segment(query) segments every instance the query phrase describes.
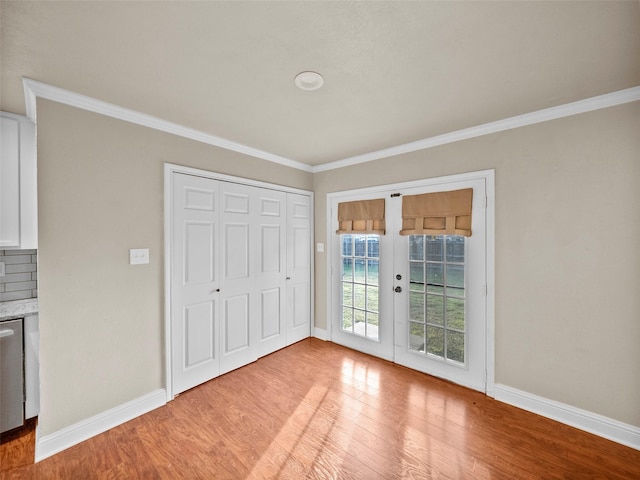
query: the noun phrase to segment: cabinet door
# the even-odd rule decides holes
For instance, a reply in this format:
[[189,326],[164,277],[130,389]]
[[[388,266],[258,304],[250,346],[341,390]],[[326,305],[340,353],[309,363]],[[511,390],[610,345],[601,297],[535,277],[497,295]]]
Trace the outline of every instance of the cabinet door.
[[0,112],[0,249],[37,249],[37,166],[35,147],[35,125],[25,117],[4,112]]
[[23,340],[22,319],[0,322],[0,433],[23,425],[24,421],[23,370]]
[[3,116],[0,120],[0,130],[1,134],[0,143],[0,248],[9,247],[18,247],[20,243],[20,143],[20,128],[18,120],[11,118],[7,118]]

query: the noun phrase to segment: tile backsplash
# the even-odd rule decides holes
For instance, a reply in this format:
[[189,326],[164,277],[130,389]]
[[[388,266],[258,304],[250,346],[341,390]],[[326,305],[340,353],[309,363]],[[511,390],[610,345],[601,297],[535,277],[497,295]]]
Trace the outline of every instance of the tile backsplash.
[[5,301],[27,299],[37,297],[37,250],[0,250],[0,262],[5,263],[5,275],[0,277],[0,302]]

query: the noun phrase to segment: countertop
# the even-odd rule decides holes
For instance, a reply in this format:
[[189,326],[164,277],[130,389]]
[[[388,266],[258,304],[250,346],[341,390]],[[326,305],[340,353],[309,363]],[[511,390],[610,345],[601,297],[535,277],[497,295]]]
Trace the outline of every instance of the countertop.
[[38,298],[22,300],[0,302],[0,321],[16,318],[22,318],[26,316],[34,315],[38,313]]

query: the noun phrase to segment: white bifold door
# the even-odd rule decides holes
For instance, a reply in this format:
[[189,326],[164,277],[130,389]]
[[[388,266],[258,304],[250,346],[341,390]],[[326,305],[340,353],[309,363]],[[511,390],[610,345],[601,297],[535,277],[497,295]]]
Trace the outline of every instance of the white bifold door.
[[224,373],[242,366],[310,335],[310,268],[311,196],[173,172],[172,187],[171,280],[171,308],[172,390],[174,395]]

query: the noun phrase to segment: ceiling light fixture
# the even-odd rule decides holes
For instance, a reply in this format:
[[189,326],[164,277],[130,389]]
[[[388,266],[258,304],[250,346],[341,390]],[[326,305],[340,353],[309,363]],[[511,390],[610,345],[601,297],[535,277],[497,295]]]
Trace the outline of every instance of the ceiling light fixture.
[[321,88],[324,83],[324,78],[318,73],[311,71],[306,71],[298,74],[295,78],[295,82],[296,86],[301,89],[307,91],[317,90],[317,89]]

